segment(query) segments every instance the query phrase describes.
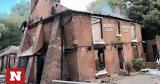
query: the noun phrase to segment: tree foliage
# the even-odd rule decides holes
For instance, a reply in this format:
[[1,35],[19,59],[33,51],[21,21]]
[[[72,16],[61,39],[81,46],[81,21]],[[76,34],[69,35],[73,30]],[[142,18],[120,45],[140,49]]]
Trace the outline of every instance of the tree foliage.
[[[160,34],[160,0],[104,0],[107,1],[107,5],[106,3],[105,5],[100,7],[101,6],[96,7],[95,5],[95,8],[93,7],[96,3],[96,5],[100,3],[98,2],[101,2],[101,0],[95,0],[95,2],[91,3],[89,7],[87,8],[92,8],[95,10],[93,11],[98,10],[102,8],[106,5],[114,6],[118,6],[123,9],[125,9],[128,13],[128,17],[133,20],[142,23],[142,35],[144,40],[147,40],[152,39],[156,36],[154,35]],[[89,11],[91,11],[90,9]]]
[[11,11],[14,13],[16,13],[20,15],[20,16],[24,16],[24,17],[28,16],[30,12],[30,7],[31,9],[30,4],[30,2],[22,2],[18,3],[13,7]]
[[145,67],[145,63],[143,59],[141,58],[137,58],[132,61],[133,65],[134,68],[138,71],[144,68]]
[[22,22],[28,19],[29,11],[30,11],[30,7],[29,2],[21,2],[17,4],[12,8],[12,12],[11,13],[7,15],[3,13],[0,13],[0,50],[10,45],[19,45],[20,43],[22,34],[21,33],[19,29],[20,26]]

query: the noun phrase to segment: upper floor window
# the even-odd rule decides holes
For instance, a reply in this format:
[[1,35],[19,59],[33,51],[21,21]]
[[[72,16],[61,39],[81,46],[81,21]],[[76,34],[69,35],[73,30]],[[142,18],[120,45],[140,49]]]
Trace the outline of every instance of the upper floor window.
[[118,34],[121,34],[120,23],[119,21],[118,24]]
[[131,36],[132,40],[135,40],[136,38],[136,25],[134,24],[132,24],[131,29]]
[[91,20],[91,25],[92,29],[91,27],[92,31],[93,42],[101,42],[103,38],[103,34],[102,25],[102,19],[97,17],[92,17]]
[[116,22],[117,28],[116,27],[117,31],[117,34],[120,35],[121,33],[121,29],[120,22],[118,21]]

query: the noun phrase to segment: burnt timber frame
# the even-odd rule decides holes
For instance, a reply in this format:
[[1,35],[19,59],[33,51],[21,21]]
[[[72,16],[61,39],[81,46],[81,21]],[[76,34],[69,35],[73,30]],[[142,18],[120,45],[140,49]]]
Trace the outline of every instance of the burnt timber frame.
[[32,23],[29,23],[28,28],[31,29],[36,26],[41,22],[42,24],[47,23],[53,21],[55,17],[60,16],[64,16],[74,13],[78,13],[88,15],[94,16],[105,17],[113,18],[119,20],[125,21],[132,22],[140,24],[139,22],[130,20],[129,19],[125,19],[121,18],[108,15],[92,14],[94,13],[91,13],[85,12],[70,10],[65,11],[60,13],[58,13],[52,16],[45,18],[42,19],[42,18]]
[[[49,81],[53,79],[56,80],[61,80],[62,78],[61,76],[62,72],[61,70],[62,66],[62,62],[60,62],[63,60],[62,52],[63,54],[64,52],[62,48],[62,43],[63,45],[62,38],[64,37],[61,37],[61,32],[63,28],[62,29],[61,19],[66,16],[69,15],[76,13],[76,14],[78,13],[79,14],[83,14],[89,16],[93,16],[106,17],[113,18],[119,20],[131,22],[135,22],[130,20],[129,20],[115,17],[111,16],[96,14],[95,14],[84,12],[69,10],[62,12],[46,18],[42,18],[32,23],[29,23],[28,28],[29,29],[31,29],[39,25],[40,24],[44,24],[49,22],[53,22],[53,26],[51,36],[51,38],[49,42],[48,49],[46,56],[45,63],[44,62],[44,67],[42,75],[41,83],[44,84],[51,84],[51,81]],[[58,55],[55,57],[59,56],[58,59],[53,56],[55,56],[53,52],[54,50]],[[76,46],[72,49],[75,49],[77,47],[82,47],[80,46]],[[53,62],[53,59],[57,61]],[[61,50],[57,48],[59,48],[60,46]],[[56,45],[56,47],[53,46]],[[52,74],[50,73],[51,71],[52,73]],[[49,67],[52,66],[54,67]],[[90,47],[89,45],[88,47]],[[62,60],[60,61],[58,60]]]

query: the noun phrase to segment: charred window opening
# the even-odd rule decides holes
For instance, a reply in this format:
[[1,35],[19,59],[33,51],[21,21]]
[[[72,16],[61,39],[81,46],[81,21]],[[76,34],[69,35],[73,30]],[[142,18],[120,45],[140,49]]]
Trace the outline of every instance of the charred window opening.
[[96,17],[92,17],[91,20],[91,27],[92,31],[93,43],[101,42],[103,38],[103,34],[102,23],[102,18]]
[[58,7],[58,4],[56,4],[56,7]]
[[134,58],[138,58],[139,57],[138,46],[133,44],[132,45]]
[[131,29],[131,36],[132,40],[135,40],[136,38],[136,25],[134,24],[132,24]]
[[104,69],[105,67],[105,58],[104,49],[99,49],[95,50],[96,54],[96,61],[95,59],[96,63],[96,70],[99,71]]
[[117,26],[118,32],[118,34],[121,34],[120,24],[119,20],[117,23],[118,27]]
[[102,19],[100,17],[100,23],[101,35],[101,39],[103,39],[103,30],[102,23]]

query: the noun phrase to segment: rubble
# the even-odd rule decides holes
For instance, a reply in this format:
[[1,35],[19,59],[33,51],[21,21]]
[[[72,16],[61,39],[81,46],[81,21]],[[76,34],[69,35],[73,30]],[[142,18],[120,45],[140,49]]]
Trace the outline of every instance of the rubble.
[[109,73],[105,70],[107,69],[103,69],[103,70],[97,72],[95,75],[96,78],[101,78],[107,76],[111,76],[107,74]]
[[160,70],[156,69],[152,69],[149,68],[145,69],[139,70],[145,74],[149,75],[153,75],[160,76]]
[[1,73],[0,78],[0,83],[4,83],[5,81],[5,75],[2,75]]
[[97,72],[95,76],[97,76],[104,75],[108,73],[106,70],[107,69],[104,69],[102,70],[98,72]]

